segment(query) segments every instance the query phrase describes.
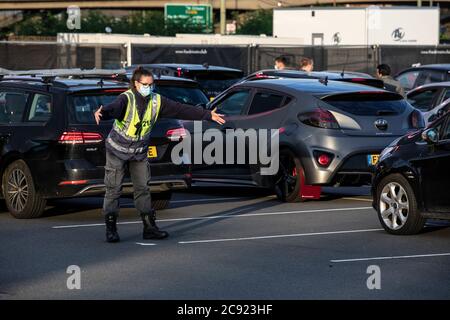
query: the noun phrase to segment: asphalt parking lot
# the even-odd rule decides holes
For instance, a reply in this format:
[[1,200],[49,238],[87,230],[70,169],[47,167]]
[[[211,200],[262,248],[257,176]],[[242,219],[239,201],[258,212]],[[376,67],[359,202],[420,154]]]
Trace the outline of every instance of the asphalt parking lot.
[[[371,204],[367,189],[328,189],[322,200],[291,204],[278,202],[273,196],[249,189],[224,189],[196,188],[188,192],[176,193],[170,209],[158,212],[159,226],[172,234],[169,239],[161,241],[142,241],[141,226],[131,200],[123,199],[119,230],[123,242],[112,244],[105,243],[101,212],[102,198],[73,199],[54,202],[48,209],[44,218],[33,220],[15,220],[6,212],[0,213],[0,298],[7,299],[206,299],[450,299],[450,226],[449,222],[431,221],[422,234],[415,236],[391,236],[382,230]],[[69,275],[66,271],[69,265],[78,265],[81,271],[81,289],[69,290],[66,284]],[[368,266],[379,266],[381,288],[369,290],[367,286]]]

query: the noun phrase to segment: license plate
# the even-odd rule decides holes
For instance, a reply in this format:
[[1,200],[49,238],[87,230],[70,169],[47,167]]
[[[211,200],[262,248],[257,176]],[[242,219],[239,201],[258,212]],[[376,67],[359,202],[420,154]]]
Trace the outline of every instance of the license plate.
[[157,156],[157,151],[156,146],[149,146],[148,153],[148,158],[156,158]]
[[372,154],[367,156],[368,165],[371,166],[375,166],[377,163],[379,159],[379,154]]

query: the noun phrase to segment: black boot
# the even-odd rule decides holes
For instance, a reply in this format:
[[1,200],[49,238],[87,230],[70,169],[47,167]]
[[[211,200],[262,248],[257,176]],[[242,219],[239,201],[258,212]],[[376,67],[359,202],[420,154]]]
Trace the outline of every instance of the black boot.
[[164,231],[160,231],[158,227],[157,228],[155,220],[156,218],[156,214],[154,210],[147,214],[141,214],[141,216],[143,223],[144,227],[143,232],[143,239],[163,239],[168,237],[169,235],[168,233]]
[[117,217],[113,215],[106,215],[105,217],[106,231],[106,241],[110,243],[119,242],[120,240],[119,233],[118,235],[116,221],[117,223]]

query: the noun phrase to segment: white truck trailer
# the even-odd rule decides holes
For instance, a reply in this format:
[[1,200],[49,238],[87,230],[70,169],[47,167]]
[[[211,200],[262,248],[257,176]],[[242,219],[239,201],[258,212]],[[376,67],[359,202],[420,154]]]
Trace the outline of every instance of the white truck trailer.
[[439,45],[440,12],[438,7],[386,7],[370,6],[368,7],[317,7],[301,8],[282,8],[274,9],[273,20],[273,35],[278,37],[301,38],[305,40],[305,44],[320,45]]

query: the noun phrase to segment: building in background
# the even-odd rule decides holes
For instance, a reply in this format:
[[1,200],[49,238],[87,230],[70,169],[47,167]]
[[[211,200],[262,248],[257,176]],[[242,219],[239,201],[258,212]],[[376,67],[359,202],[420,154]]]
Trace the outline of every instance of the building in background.
[[440,33],[440,7],[386,7],[370,6],[368,7],[355,7],[351,8],[339,7],[286,8],[274,9],[273,20],[274,37],[291,37],[304,39],[305,44],[316,45],[438,45]]

